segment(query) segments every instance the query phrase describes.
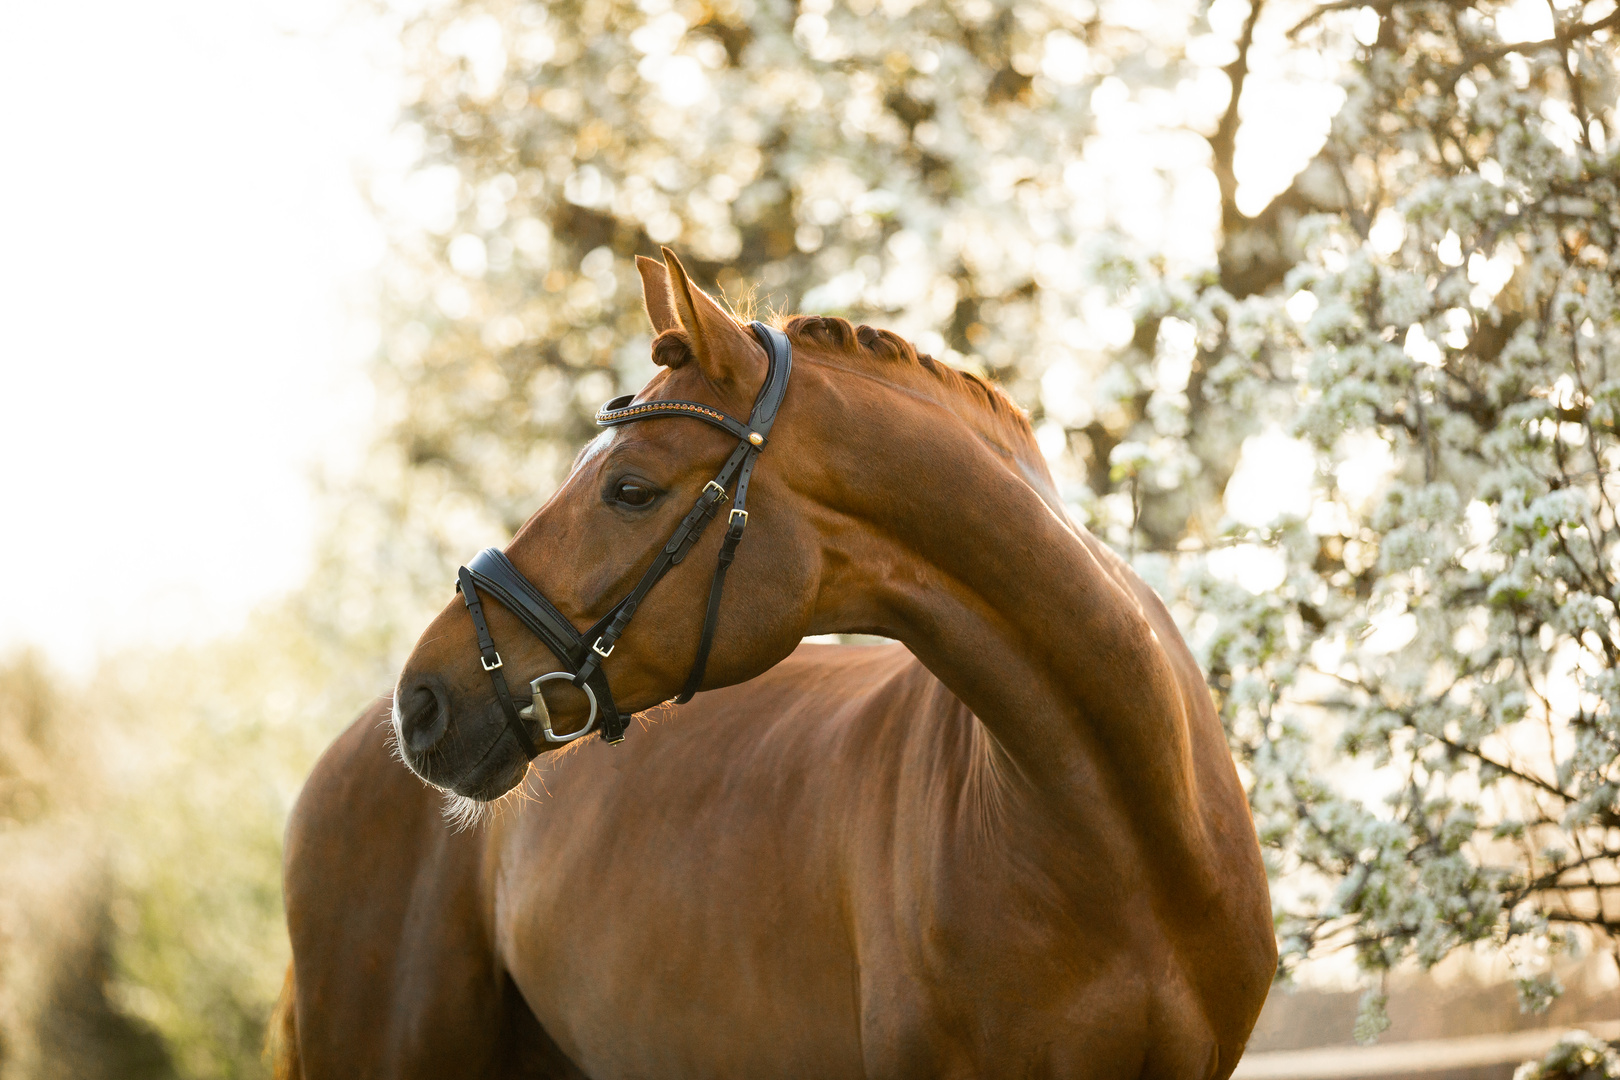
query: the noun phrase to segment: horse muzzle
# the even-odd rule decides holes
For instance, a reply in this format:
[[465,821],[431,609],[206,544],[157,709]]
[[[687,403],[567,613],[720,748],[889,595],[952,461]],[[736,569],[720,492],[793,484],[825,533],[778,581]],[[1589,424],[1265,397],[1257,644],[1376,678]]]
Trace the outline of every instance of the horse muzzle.
[[398,757],[418,777],[433,786],[485,802],[498,797],[522,780],[529,757],[491,702],[462,702],[435,673],[406,678],[397,690],[392,718]]

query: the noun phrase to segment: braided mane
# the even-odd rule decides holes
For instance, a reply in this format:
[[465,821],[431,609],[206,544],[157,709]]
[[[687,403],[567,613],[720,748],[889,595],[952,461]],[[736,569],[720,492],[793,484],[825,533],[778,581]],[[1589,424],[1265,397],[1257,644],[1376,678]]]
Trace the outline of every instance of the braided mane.
[[[795,344],[818,346],[880,363],[897,364],[928,373],[949,389],[970,400],[975,407],[986,411],[1015,440],[1035,450],[1034,435],[1025,413],[997,387],[977,375],[941,362],[891,331],[864,324],[854,325],[844,318],[833,316],[796,315],[772,320]],[[692,358],[691,340],[685,329],[673,328],[660,332],[652,343],[652,358],[656,364],[671,369],[682,365]],[[743,326],[751,312],[732,315]]]
[[831,348],[883,363],[901,364],[927,372],[947,387],[970,399],[978,406],[986,410],[1016,439],[1034,450],[1034,435],[1025,413],[998,388],[976,374],[953,367],[917,350],[914,344],[891,331],[863,324],[857,326],[842,318],[830,316],[796,315],[778,322],[778,326],[795,342]]

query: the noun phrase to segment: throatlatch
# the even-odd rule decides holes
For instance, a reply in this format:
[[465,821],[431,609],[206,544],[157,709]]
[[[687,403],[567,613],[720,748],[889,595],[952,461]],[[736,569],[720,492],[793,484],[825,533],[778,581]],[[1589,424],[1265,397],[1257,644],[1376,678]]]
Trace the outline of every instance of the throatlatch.
[[[482,661],[513,734],[531,759],[540,751],[523,720],[538,720],[547,743],[564,743],[587,735],[601,719],[600,736],[612,745],[622,741],[630,715],[619,713],[601,663],[608,658],[643,598],[697,543],[735,479],[736,489],[711,586],[702,632],[693,666],[676,702],[688,702],[702,683],[718,620],[724,582],[748,522],[747,487],[758,456],[764,448],[787,387],[792,367],[791,345],[783,332],[756,321],[750,325],[768,355],[767,375],[746,425],[710,406],[688,401],[650,401],[633,405],[630,394],[611,400],[597,412],[596,423],[609,427],[653,418],[684,417],[704,421],[738,438],[738,445],[689,511],[635,587],[583,635],[516,568],[501,550],[487,547],[459,570],[457,588],[473,619]],[[531,705],[519,710],[504,676],[504,662],[497,651],[483,613],[480,588],[502,604],[547,646],[568,669],[542,675],[530,681]],[[586,724],[575,733],[555,734],[539,688],[544,682],[565,679],[585,693],[591,708]]]

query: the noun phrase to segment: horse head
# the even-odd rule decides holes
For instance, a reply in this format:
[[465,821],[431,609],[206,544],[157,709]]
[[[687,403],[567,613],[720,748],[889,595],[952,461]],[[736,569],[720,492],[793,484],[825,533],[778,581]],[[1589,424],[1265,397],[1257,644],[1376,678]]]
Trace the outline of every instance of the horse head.
[[[591,663],[598,674],[587,684],[571,679],[585,653],[565,659],[528,629],[508,606],[473,587],[482,613],[470,610],[465,590],[427,627],[397,681],[393,720],[399,751],[407,766],[428,782],[480,801],[498,797],[522,780],[532,752],[546,752],[587,724],[605,678],[618,711],[629,714],[667,701],[683,688],[701,646],[719,552],[740,521],[746,525],[712,630],[713,645],[697,677],[705,688],[742,682],[778,663],[814,626],[825,553],[814,509],[838,458],[839,423],[809,422],[827,411],[812,400],[825,381],[795,374],[767,440],[756,435],[747,513],[729,513],[714,481],[739,450],[738,432],[668,409],[654,421],[610,426],[580,453],[566,481],[517,533],[505,550],[506,562],[579,634],[599,623],[636,588],[709,490],[714,520],[635,606],[634,617]],[[678,259],[666,249],[664,263],[639,257],[646,309],[656,334],[651,352],[661,369],[632,401],[611,403],[618,415],[646,415],[643,406],[674,402],[703,406],[728,418],[749,418],[771,369],[767,343],[690,282]],[[541,742],[535,713],[546,719],[547,742]],[[524,707],[521,722],[512,718],[513,704]]]

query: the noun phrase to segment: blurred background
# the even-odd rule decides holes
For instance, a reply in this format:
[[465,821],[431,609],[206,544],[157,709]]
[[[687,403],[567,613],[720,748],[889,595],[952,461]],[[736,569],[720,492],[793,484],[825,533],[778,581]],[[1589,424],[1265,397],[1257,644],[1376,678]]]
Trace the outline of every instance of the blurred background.
[[[842,315],[897,330],[940,359],[994,378],[1022,405],[1076,518],[1126,554],[1166,597],[1209,675],[1266,847],[1285,962],[1256,1051],[1587,1028],[1620,1038],[1620,768],[1620,458],[1615,1],[1311,3],[1300,0],[304,0],[0,3],[0,86],[13,104],[0,179],[0,554],[9,573],[0,613],[0,1078],[264,1076],[264,1026],[288,959],[279,898],[280,831],[303,776],[326,742],[380,694],[471,552],[505,541],[562,478],[602,399],[638,388],[652,370],[633,257],[673,245],[702,284],[739,308]],[[1620,1069],[1596,1042],[1564,1045],[1533,1076]]]

